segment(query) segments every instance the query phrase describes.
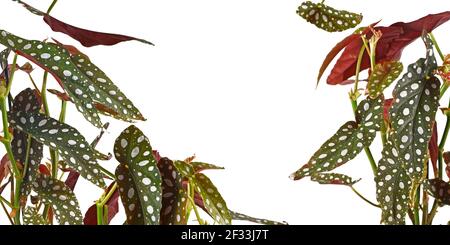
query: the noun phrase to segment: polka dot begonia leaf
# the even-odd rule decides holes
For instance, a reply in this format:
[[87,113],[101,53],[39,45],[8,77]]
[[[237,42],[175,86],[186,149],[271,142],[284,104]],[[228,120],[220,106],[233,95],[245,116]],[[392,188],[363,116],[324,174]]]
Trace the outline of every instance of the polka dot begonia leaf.
[[379,96],[383,93],[384,89],[388,87],[394,80],[398,78],[401,73],[403,69],[402,63],[398,61],[387,61],[383,62],[377,63],[374,69],[371,73],[367,86],[368,91],[371,98],[375,98]]
[[201,173],[198,173],[190,178],[190,183],[193,183],[195,187],[195,191],[199,193],[203,201],[205,207],[211,217],[219,224],[224,224],[226,225],[231,224],[231,215],[227,207],[226,203],[217,189],[210,179],[205,175]]
[[427,47],[427,57],[419,59],[416,63],[410,64],[407,71],[398,83],[393,92],[394,101],[389,111],[393,133],[393,141],[396,147],[399,151],[399,158],[405,166],[408,175],[418,183],[423,177],[424,166],[428,159],[428,143],[431,137],[436,112],[439,104],[440,81],[432,74],[436,67],[436,60],[434,56],[432,42],[426,34],[422,37]]
[[450,205],[450,184],[440,179],[429,179],[424,182],[424,187],[430,195],[436,199],[442,205]]
[[212,164],[201,162],[190,162],[190,164],[193,168],[195,173],[202,172],[200,171],[206,170],[221,169],[221,170],[225,168],[223,167],[217,166]]
[[34,207],[27,207],[24,209],[23,218],[23,223],[26,225],[48,225],[48,221],[47,223],[41,213],[39,213],[37,209]]
[[160,214],[162,198],[161,183],[161,176],[152,153],[152,149],[148,139],[136,126],[130,126],[122,132],[116,140],[114,147],[114,153],[116,158],[120,163],[115,172],[121,199],[125,209],[127,220],[127,224],[134,225],[158,225],[160,222]]
[[287,223],[283,222],[272,221],[270,220],[257,218],[253,217],[243,214],[236,212],[229,210],[231,211],[229,211],[232,217],[232,220],[239,220],[248,221],[259,224],[268,225],[287,225]]
[[406,173],[406,171],[402,165],[399,156],[399,152],[394,145],[391,138],[391,135],[384,146],[382,153],[382,157],[378,164],[378,171],[375,178],[376,186],[376,195],[382,211],[381,222],[387,224],[394,225],[405,224],[405,216],[409,206],[411,186],[411,180]]
[[[20,130],[13,130],[13,138],[11,145],[15,161],[27,166],[21,187],[21,195],[26,196],[31,192],[31,182],[33,182],[38,172],[39,165],[43,157],[43,144],[33,138],[29,138],[27,133]],[[28,88],[19,93],[14,101],[11,113],[14,114],[21,111],[25,113],[39,113],[41,106],[41,101],[36,91]],[[28,159],[27,156],[27,150],[28,152]],[[25,164],[26,160],[28,164]]]
[[310,1],[306,1],[301,4],[298,8],[297,13],[299,15],[307,21],[313,24],[319,28],[329,32],[338,32],[346,30],[352,28],[356,26],[362,21],[363,17],[361,14],[357,14],[353,13],[343,10],[338,10],[328,6],[322,3],[313,3]]
[[81,225],[83,220],[82,214],[77,200],[73,192],[61,181],[52,178],[46,175],[38,174],[38,176],[33,183],[32,181],[33,189],[39,196],[41,201],[45,204],[51,205],[54,210],[54,213],[59,224],[64,225]]
[[[86,141],[84,137],[74,128],[57,120],[46,116],[37,112],[33,113],[24,111],[12,111],[9,113],[10,125],[13,127],[29,135],[35,140],[40,143],[48,146],[58,152],[59,154],[66,163],[81,174],[85,178],[100,187],[105,187],[104,177],[95,158],[95,152]],[[20,104],[21,96],[16,96],[14,100],[13,104]]]
[[376,135],[376,131],[379,131],[383,120],[383,107],[384,99],[382,95],[379,98],[373,99],[368,98],[360,102],[357,108],[356,117],[357,121],[350,121],[346,123],[328,140],[314,154],[308,162],[290,176],[292,179],[296,180],[319,173],[330,171],[353,159],[355,157],[361,152],[364,147],[370,146],[373,140]]
[[194,167],[190,164],[184,161],[176,160],[177,161],[173,161],[173,163],[179,174],[181,174],[181,176],[187,178],[192,177],[195,173]]
[[173,163],[170,159],[163,157],[158,162],[158,168],[161,174],[162,182],[161,186],[162,190],[162,205],[160,219],[160,225],[183,225],[187,224],[187,195],[182,185],[181,181],[181,177],[178,173],[173,165]]
[[335,173],[318,173],[311,176],[311,180],[319,183],[320,184],[327,184],[342,185],[351,186],[359,181],[360,180],[355,180],[347,175]]
[[8,58],[11,51],[11,49],[7,48],[3,50],[0,53],[0,65],[2,69],[3,70],[7,68],[8,64]]
[[27,40],[0,29],[0,43],[16,52],[18,54],[26,58],[35,63],[53,75],[58,82],[62,85],[65,90],[75,103],[76,107],[83,115],[87,120],[97,127],[101,127],[102,124],[97,113],[97,109],[93,107],[94,99],[90,95],[91,93],[89,87],[91,83],[89,79],[72,61],[69,52],[65,49],[56,44],[43,42],[35,40]]

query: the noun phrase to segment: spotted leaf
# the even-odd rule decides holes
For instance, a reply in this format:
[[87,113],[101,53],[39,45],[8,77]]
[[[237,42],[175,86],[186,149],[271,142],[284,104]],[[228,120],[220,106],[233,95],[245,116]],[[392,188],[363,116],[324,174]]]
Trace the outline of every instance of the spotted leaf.
[[[44,144],[57,151],[65,162],[70,166],[75,169],[85,178],[100,187],[104,187],[103,175],[95,158],[95,152],[86,141],[84,137],[74,128],[37,112],[36,113],[21,111],[12,111],[9,115],[11,126],[29,135],[39,143]],[[20,96],[16,96],[14,100],[14,104],[20,103]]]
[[393,141],[396,147],[399,151],[399,159],[404,165],[409,176],[417,182],[422,179],[424,165],[428,158],[428,143],[431,137],[436,112],[439,104],[440,82],[432,73],[436,66],[436,60],[434,56],[432,43],[427,34],[422,36],[427,48],[427,58],[421,58],[415,63],[408,66],[407,73],[400,79],[393,92],[394,101],[390,110],[390,117],[393,130]]
[[162,194],[161,189],[161,176],[152,153],[152,149],[148,139],[136,126],[130,126],[122,132],[116,140],[114,147],[114,153],[116,158],[120,163],[116,170],[117,182],[119,186],[120,196],[125,208],[128,224],[137,224],[156,225],[160,223],[161,198]]
[[378,99],[368,99],[361,101],[357,109],[356,121],[350,121],[346,123],[328,140],[323,144],[317,152],[313,155],[309,161],[289,177],[296,180],[319,173],[332,170],[341,165],[349,161],[362,151],[363,147],[369,147],[376,135],[376,131],[380,129],[383,118],[383,104],[384,100],[381,95]]
[[187,224],[187,196],[181,182],[181,177],[176,170],[173,163],[170,159],[164,157],[159,160],[157,165],[159,170],[161,174],[162,182],[161,186],[162,192],[162,203],[160,219],[160,225],[168,225]]
[[186,177],[187,178],[192,177],[195,173],[194,167],[190,164],[184,161],[182,161],[176,160],[178,161],[174,161],[173,163],[177,170],[181,175],[182,177]]
[[356,183],[361,179],[355,180],[348,176],[343,174],[333,173],[318,173],[311,176],[311,180],[317,182],[321,184],[325,184],[344,185],[351,186]]
[[35,207],[26,207],[23,214],[23,223],[26,225],[48,225],[48,222],[46,222],[43,216],[38,211]]
[[306,1],[301,4],[298,8],[297,13],[299,15],[307,21],[313,24],[319,28],[329,32],[338,32],[346,30],[354,27],[358,25],[362,20],[363,16],[359,14],[352,13],[344,10],[338,10],[328,6],[322,3],[313,3],[310,1]]
[[227,207],[226,203],[217,189],[209,178],[205,175],[201,173],[197,173],[191,178],[191,182],[195,185],[195,190],[199,193],[202,198],[205,207],[209,214],[217,223],[222,224],[231,224],[231,215]]
[[33,189],[39,196],[41,201],[45,204],[51,205],[55,212],[56,219],[58,220],[59,224],[70,225],[82,225],[82,215],[79,206],[78,202],[73,192],[62,182],[58,180],[54,179],[46,175],[39,174],[35,181],[32,183]]
[[379,161],[377,174],[375,178],[377,191],[376,191],[377,199],[381,206],[382,214],[381,222],[392,225],[397,224],[405,224],[405,216],[409,206],[409,196],[411,188],[411,181],[406,172],[399,158],[399,152],[394,145],[390,137],[386,143],[382,152],[382,159]]
[[95,126],[100,127],[103,125],[102,124],[96,110],[93,105],[93,98],[91,97],[89,88],[90,82],[89,78],[82,72],[78,68],[71,60],[69,52],[65,49],[56,44],[43,42],[35,40],[27,40],[0,29],[0,43],[11,49],[20,55],[35,63],[47,71],[54,76],[56,80],[60,83],[68,94],[73,100],[76,105],[76,108],[83,114],[85,118]]
[[438,200],[440,204],[450,205],[450,184],[440,179],[431,179],[424,182],[424,187],[431,196]]
[[371,74],[369,78],[368,84],[367,86],[370,98],[375,98],[382,94],[385,88],[387,88],[401,73],[403,69],[402,63],[397,61],[388,61],[382,62],[377,64]]
[[287,223],[283,222],[272,221],[270,220],[257,218],[253,217],[243,214],[235,212],[230,210],[231,211],[229,211],[232,217],[232,220],[241,220],[248,221],[259,224],[268,225],[287,225]]
[[204,170],[221,169],[225,169],[223,167],[217,166],[212,164],[200,162],[190,162],[190,164],[193,168],[195,173],[196,173],[200,172]]

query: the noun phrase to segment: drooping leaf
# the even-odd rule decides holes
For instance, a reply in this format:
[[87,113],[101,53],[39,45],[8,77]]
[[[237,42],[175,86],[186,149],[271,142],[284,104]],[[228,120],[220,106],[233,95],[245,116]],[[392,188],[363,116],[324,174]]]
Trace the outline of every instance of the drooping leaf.
[[368,84],[367,86],[370,98],[375,98],[382,94],[385,88],[387,88],[401,73],[403,69],[402,63],[397,61],[384,61],[386,62],[381,62],[376,65],[369,78]]
[[380,129],[382,121],[382,115],[384,98],[381,96],[376,99],[367,99],[360,102],[357,109],[357,121],[350,121],[346,123],[328,140],[314,154],[309,161],[289,177],[296,180],[319,173],[332,170],[354,158],[364,147],[368,147],[372,142],[378,130]]
[[183,225],[187,224],[187,195],[182,185],[181,181],[181,177],[176,170],[173,163],[170,159],[164,157],[159,160],[157,165],[159,170],[161,174],[162,182],[161,186],[162,192],[162,203],[160,219],[160,225]]
[[153,45],[152,43],[143,39],[123,35],[106,33],[92,31],[76,27],[63,22],[29,5],[24,2],[19,0],[14,0],[20,3],[31,12],[35,14],[43,17],[43,19],[52,30],[56,32],[61,32],[68,35],[81,43],[84,47],[90,47],[98,45],[114,45],[121,42],[133,40],[148,44]]
[[[108,200],[105,204],[108,208],[107,207],[108,212],[107,217],[107,224],[110,224],[111,221],[119,211],[119,206],[118,202],[119,198],[119,191],[116,189]],[[86,211],[83,221],[84,225],[97,225],[97,206],[98,205],[94,204]],[[115,183],[113,182],[107,189],[105,192],[109,192]]]
[[[21,111],[9,113],[10,125],[29,135],[38,142],[44,144],[57,151],[67,164],[77,170],[85,178],[100,187],[106,186],[103,179],[103,175],[95,158],[94,152],[81,134],[74,128],[37,112],[36,113]],[[13,103],[16,104],[20,102],[20,96],[16,96]]]
[[344,185],[351,186],[356,183],[359,182],[360,178],[359,180],[355,180],[347,175],[335,173],[318,173],[311,176],[311,180],[319,183],[320,184],[327,184],[340,185]]
[[346,30],[352,28],[356,26],[362,21],[363,17],[361,14],[357,14],[353,13],[343,10],[338,10],[328,6],[322,3],[313,3],[310,1],[306,1],[301,4],[298,8],[297,13],[299,15],[307,21],[313,24],[319,28],[329,32],[338,32]]
[[440,204],[450,205],[450,184],[440,179],[429,179],[431,180],[426,180],[424,183],[424,187],[431,196],[438,200]]
[[229,210],[231,211],[229,211],[232,216],[232,220],[239,220],[248,221],[259,224],[268,225],[287,225],[287,223],[285,222],[280,222],[257,218],[253,217],[243,214],[236,212]]
[[116,170],[117,182],[119,186],[120,196],[125,208],[127,219],[127,224],[149,224],[156,225],[160,223],[161,197],[161,177],[155,160],[152,154],[152,149],[148,139],[136,126],[130,126],[122,132],[116,140],[114,147],[114,153],[116,158],[120,163]]
[[445,152],[444,151],[443,156],[446,166],[445,170],[446,170],[447,177],[449,177],[450,179],[450,152]]
[[26,207],[23,214],[23,223],[26,225],[48,225],[48,224],[42,215],[38,211],[35,207]]
[[394,145],[390,137],[389,137],[382,152],[382,158],[378,164],[378,171],[375,179],[377,191],[376,195],[382,211],[382,215],[381,222],[387,224],[405,224],[405,216],[409,206],[409,196],[411,188],[411,181],[406,172],[399,157],[399,152]]
[[390,115],[393,131],[393,141],[396,147],[399,151],[399,158],[403,163],[409,177],[418,182],[423,176],[424,163],[428,160],[428,143],[431,137],[436,112],[439,104],[440,82],[432,73],[436,66],[436,62],[433,51],[432,42],[426,34],[423,37],[427,47],[427,59],[421,58],[415,63],[409,65],[407,72],[398,83],[393,91],[394,101],[390,111]]
[[52,179],[48,176],[40,174],[39,173],[36,179],[32,184],[33,189],[39,196],[41,201],[45,204],[51,205],[55,212],[56,219],[58,220],[59,224],[69,225],[78,225],[82,224],[82,215],[79,206],[78,201],[75,196],[73,192],[62,182],[56,179]]
[[219,224],[231,224],[231,215],[227,207],[226,203],[217,189],[209,178],[205,175],[201,173],[197,173],[190,179],[195,186],[195,190],[199,193],[202,198],[205,207],[208,211],[208,214]]
[[[450,11],[446,11],[438,14],[431,14],[417,20],[408,23],[402,22],[398,22],[386,27],[381,26],[373,28],[377,31],[382,31],[382,36],[377,44],[376,53],[376,62],[379,62],[389,60],[399,60],[402,54],[403,49],[420,37],[423,31],[430,32],[450,19]],[[340,84],[355,75],[356,65],[359,52],[363,44],[361,39],[355,39],[348,44],[334,66],[327,79],[327,83],[333,85]],[[361,72],[370,67],[370,59],[366,52],[363,57],[361,64]],[[368,33],[366,38],[370,38],[372,34]]]

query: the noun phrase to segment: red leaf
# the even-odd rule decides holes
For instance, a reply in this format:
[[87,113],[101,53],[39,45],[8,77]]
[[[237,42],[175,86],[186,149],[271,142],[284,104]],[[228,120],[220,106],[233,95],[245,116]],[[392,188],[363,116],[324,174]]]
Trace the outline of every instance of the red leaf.
[[71,169],[70,171],[69,169],[69,174],[65,182],[66,185],[73,191],[76,185],[80,175],[78,172]]
[[[430,32],[450,19],[450,11],[446,11],[438,14],[432,14],[411,22],[397,22],[388,27],[375,27],[374,30],[382,32],[382,36],[378,42],[376,50],[376,62],[387,60],[399,60],[402,54],[403,49],[421,36],[422,31]],[[356,66],[358,55],[362,45],[363,45],[361,39],[355,39],[346,45],[345,49],[337,61],[330,74],[327,79],[327,83],[333,85],[342,84],[342,82],[355,75]],[[361,64],[361,71],[362,71],[370,67],[370,61],[369,56],[365,52]],[[367,37],[370,38],[373,33],[368,33]]]
[[433,167],[434,175],[437,176],[438,172],[437,166],[438,154],[439,154],[438,137],[437,124],[435,121],[433,128],[432,135],[431,137],[428,145],[430,157],[431,162]]
[[40,164],[39,167],[39,172],[42,174],[46,175],[51,176],[51,174],[49,170],[46,165],[42,164]]
[[[106,203],[105,205],[109,206],[108,207],[108,223],[107,221],[108,225],[110,222],[115,216],[119,211],[119,207],[118,203],[119,197],[119,192],[117,188]],[[96,204],[94,204],[88,209],[83,220],[85,225],[97,225],[97,208]],[[114,182],[107,188],[106,192],[107,192],[111,189],[114,184]]]
[[447,176],[450,178],[450,152],[444,152],[443,155],[444,161],[446,165],[446,168],[445,168]]
[[0,163],[0,184],[3,179],[5,179],[10,174],[9,167],[10,163],[7,154],[5,154],[1,160]]
[[384,108],[383,112],[384,120],[389,121],[389,110],[391,107],[393,102],[393,98],[389,98],[391,99],[385,99],[384,104]]

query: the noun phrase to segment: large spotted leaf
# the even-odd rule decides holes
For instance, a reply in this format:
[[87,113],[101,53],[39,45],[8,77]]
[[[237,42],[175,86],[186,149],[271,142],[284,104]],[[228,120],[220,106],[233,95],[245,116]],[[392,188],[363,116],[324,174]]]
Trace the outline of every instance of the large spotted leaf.
[[35,40],[27,40],[0,29],[0,43],[40,66],[54,76],[57,81],[62,85],[67,93],[73,100],[78,110],[83,114],[85,118],[95,126],[100,127],[103,125],[102,124],[96,110],[93,105],[93,98],[89,95],[91,94],[89,89],[90,79],[82,72],[78,68],[72,61],[69,52],[65,49],[56,44],[42,42]]
[[326,141],[307,163],[294,173],[291,176],[292,179],[296,180],[319,173],[329,171],[349,161],[362,151],[363,147],[369,147],[381,125],[384,99],[381,95],[378,99],[368,99],[361,101],[357,109],[356,121],[350,121],[344,124],[330,139]]
[[424,187],[431,196],[438,200],[439,203],[447,205],[450,205],[450,184],[440,179],[431,179],[424,182]]
[[[10,123],[11,126],[23,132],[32,136],[32,138],[42,144],[44,144],[57,151],[65,162],[70,166],[75,169],[85,178],[100,187],[105,187],[103,175],[95,158],[95,152],[86,141],[85,139],[75,128],[39,113],[33,113],[22,111],[14,112],[9,113]],[[19,101],[21,98],[16,96],[15,100]]]
[[162,181],[161,185],[162,195],[162,203],[160,219],[160,225],[168,225],[187,224],[187,196],[186,192],[183,188],[181,180],[181,177],[176,170],[173,163],[170,159],[164,157],[159,160],[157,165],[161,175]]
[[217,223],[222,224],[231,224],[231,215],[227,207],[226,203],[217,189],[209,178],[205,175],[201,173],[198,173],[191,177],[190,181],[195,187],[195,191],[199,193],[203,201],[205,207],[209,214]]
[[232,217],[232,220],[239,220],[248,221],[259,224],[270,225],[287,225],[287,223],[283,222],[272,221],[270,220],[252,217],[247,215],[236,212],[229,210],[231,211],[229,211]]
[[402,63],[398,61],[386,61],[377,64],[371,74],[369,78],[368,84],[367,86],[370,98],[375,98],[379,96],[383,93],[384,89],[388,87],[401,73],[403,69]]
[[409,198],[411,187],[411,181],[401,163],[402,163],[399,158],[399,152],[395,147],[390,137],[384,146],[382,153],[382,159],[379,161],[377,174],[375,178],[377,191],[376,192],[377,199],[380,205],[382,213],[381,223],[393,225],[396,224],[405,224],[405,216],[409,206]]
[[82,215],[79,206],[78,202],[73,192],[61,181],[55,179],[51,179],[48,175],[39,174],[35,181],[31,183],[33,184],[33,189],[39,196],[41,201],[45,204],[51,205],[54,211],[56,218],[60,224],[69,225],[82,225]]
[[335,173],[318,173],[311,176],[311,180],[319,183],[320,184],[325,184],[342,185],[351,186],[359,181],[360,180],[355,180],[347,175]]
[[306,1],[301,4],[298,8],[297,13],[299,15],[307,21],[315,25],[319,28],[329,32],[338,32],[343,31],[356,26],[362,21],[363,16],[359,14],[352,13],[344,10],[338,10],[328,6],[322,3],[313,3],[310,1]]
[[23,214],[23,223],[26,225],[48,225],[48,224],[42,215],[38,211],[35,207],[26,207]]
[[399,159],[404,165],[409,176],[417,182],[423,178],[423,172],[424,165],[428,160],[428,143],[431,137],[436,112],[439,104],[440,82],[432,73],[436,67],[436,60],[434,56],[432,43],[427,35],[423,35],[423,39],[427,47],[427,57],[419,59],[416,63],[409,65],[407,72],[397,84],[393,92],[394,101],[390,110],[390,117],[393,130],[393,141],[396,147],[399,151]]
[[136,126],[130,126],[122,132],[116,140],[114,147],[114,153],[116,158],[120,163],[115,172],[122,202],[124,205],[127,218],[127,224],[135,224],[156,225],[160,223],[161,197],[161,176],[152,153],[152,149],[148,139]]
[[[38,172],[39,165],[43,156],[43,144],[32,138],[26,133],[20,130],[14,130],[12,144],[12,149],[15,160],[25,166],[26,165],[25,173],[21,187],[21,195],[27,196],[31,190],[31,184],[35,179]],[[41,101],[36,91],[28,88],[19,93],[14,100],[12,110],[12,114],[17,112],[32,113],[34,114],[39,113],[41,106]]]

